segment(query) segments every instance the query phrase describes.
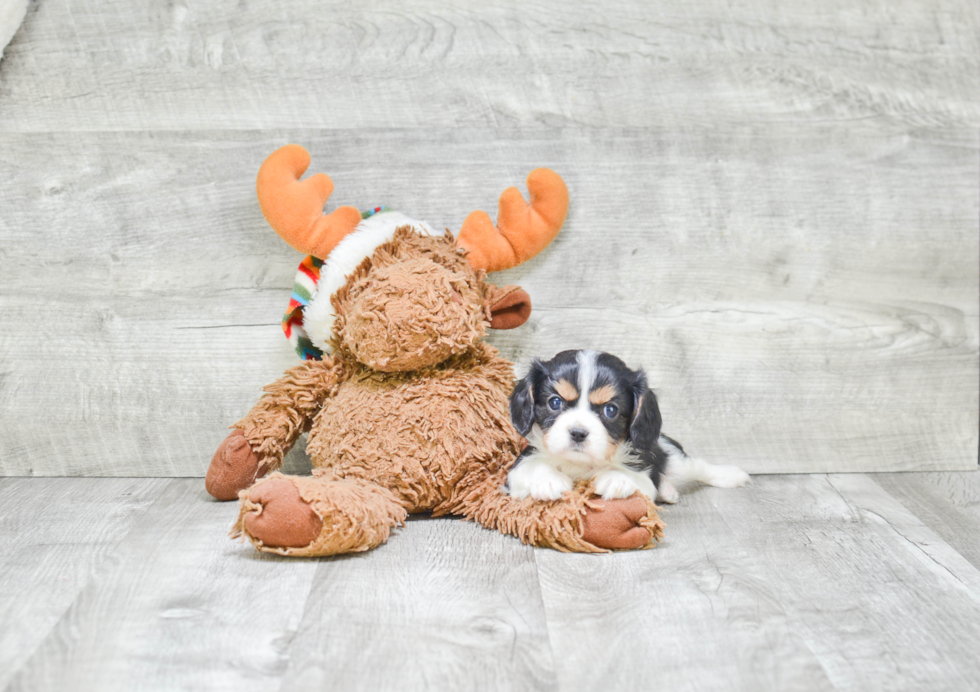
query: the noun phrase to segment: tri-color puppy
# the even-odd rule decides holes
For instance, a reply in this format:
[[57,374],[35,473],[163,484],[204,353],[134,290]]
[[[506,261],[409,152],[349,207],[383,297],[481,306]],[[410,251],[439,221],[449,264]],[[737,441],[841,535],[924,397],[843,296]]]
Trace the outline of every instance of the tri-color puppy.
[[518,382],[510,398],[510,414],[517,431],[530,442],[509,473],[506,487],[512,496],[554,501],[571,488],[575,480],[594,478],[596,492],[605,499],[625,498],[637,491],[673,504],[680,498],[676,486],[694,481],[720,487],[739,487],[750,477],[736,466],[712,465],[687,455],[678,443],[661,433],[662,420],[657,400],[642,370],[632,371],[618,358],[606,353],[584,350],[563,351],[549,361],[534,360],[527,375]]

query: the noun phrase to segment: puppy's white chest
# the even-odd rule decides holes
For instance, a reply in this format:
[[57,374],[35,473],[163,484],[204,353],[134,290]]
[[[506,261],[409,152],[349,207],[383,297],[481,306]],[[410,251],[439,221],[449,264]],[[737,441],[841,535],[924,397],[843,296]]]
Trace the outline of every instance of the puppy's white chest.
[[520,498],[529,496],[537,500],[556,500],[565,492],[571,490],[574,481],[595,479],[596,492],[606,500],[626,498],[639,491],[652,499],[656,497],[656,489],[649,476],[618,465],[600,467],[555,456],[540,449],[522,460],[508,475],[508,490],[512,496]]

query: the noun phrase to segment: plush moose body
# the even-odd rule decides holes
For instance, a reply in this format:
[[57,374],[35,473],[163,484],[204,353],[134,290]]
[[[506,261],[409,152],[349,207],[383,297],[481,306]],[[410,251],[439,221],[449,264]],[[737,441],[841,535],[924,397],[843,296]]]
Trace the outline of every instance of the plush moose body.
[[[240,514],[233,533],[246,535],[258,549],[282,554],[315,556],[367,550],[385,541],[393,528],[413,512],[462,515],[536,545],[585,552],[653,546],[663,533],[653,501],[639,494],[624,500],[603,501],[584,483],[554,502],[512,499],[503,488],[508,470],[524,444],[510,423],[507,400],[515,382],[511,364],[481,340],[488,328],[513,328],[525,322],[530,312],[530,298],[519,287],[497,287],[485,281],[485,272],[514,266],[537,253],[554,238],[564,221],[568,195],[560,176],[539,168],[528,177],[529,205],[514,187],[502,194],[496,228],[483,211],[469,215],[457,239],[398,213],[381,211],[367,218],[346,206],[324,216],[321,211],[333,185],[323,173],[299,182],[310,161],[304,149],[291,145],[272,154],[259,170],[258,191],[261,206],[272,227],[293,246],[310,254],[302,267],[284,327],[306,361],[266,388],[266,394],[234,428],[213,457],[205,483],[216,499],[240,499]],[[303,431],[309,431],[307,450],[314,466],[313,476],[286,476],[276,472],[289,448]]]

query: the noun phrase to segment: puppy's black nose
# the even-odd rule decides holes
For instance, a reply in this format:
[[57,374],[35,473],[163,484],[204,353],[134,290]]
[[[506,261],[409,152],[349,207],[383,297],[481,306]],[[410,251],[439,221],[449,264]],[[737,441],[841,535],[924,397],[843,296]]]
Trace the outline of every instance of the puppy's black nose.
[[584,441],[588,436],[588,431],[582,428],[577,427],[569,429],[569,434],[572,440],[576,443],[580,443]]

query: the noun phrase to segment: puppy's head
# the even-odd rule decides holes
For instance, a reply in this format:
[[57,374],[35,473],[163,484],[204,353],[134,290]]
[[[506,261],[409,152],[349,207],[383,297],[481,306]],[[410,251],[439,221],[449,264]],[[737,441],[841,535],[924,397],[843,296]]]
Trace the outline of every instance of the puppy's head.
[[592,351],[578,350],[561,352],[548,362],[534,360],[526,377],[518,382],[510,399],[511,418],[518,432],[525,437],[538,427],[543,445],[550,454],[572,461],[600,466],[608,463],[621,444],[628,442],[637,449],[650,449],[659,439],[662,420],[655,394],[648,388],[644,372],[631,370],[619,359],[609,354]]

